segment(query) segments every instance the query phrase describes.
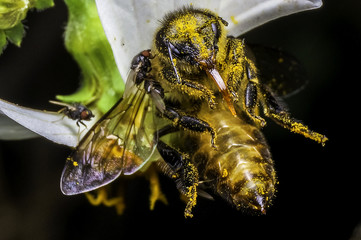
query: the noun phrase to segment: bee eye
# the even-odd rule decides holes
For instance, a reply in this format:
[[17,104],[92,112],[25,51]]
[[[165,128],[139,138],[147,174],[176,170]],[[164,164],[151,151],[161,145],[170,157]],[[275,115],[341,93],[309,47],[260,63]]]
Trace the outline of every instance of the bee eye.
[[172,44],[171,42],[167,41],[166,43],[168,47],[169,54],[172,54],[173,56],[174,57],[184,60],[192,64],[197,64],[194,62],[194,58],[198,53],[199,55],[199,50],[194,46],[192,44],[186,43],[182,43]]

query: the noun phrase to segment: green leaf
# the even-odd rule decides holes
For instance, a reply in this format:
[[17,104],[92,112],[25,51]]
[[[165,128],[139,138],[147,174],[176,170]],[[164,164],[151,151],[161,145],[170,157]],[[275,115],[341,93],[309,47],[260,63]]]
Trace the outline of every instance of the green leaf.
[[4,30],[5,33],[8,40],[15,45],[19,47],[20,47],[21,42],[25,32],[24,29],[24,27],[22,23],[19,23],[14,27],[10,29]]
[[42,10],[46,8],[53,7],[54,5],[54,1],[52,0],[36,0],[34,3],[34,7],[39,10]]
[[22,21],[26,16],[26,14],[29,8],[29,2],[25,0],[0,0],[0,29],[7,29],[12,28]]
[[124,90],[124,85],[115,62],[110,45],[105,35],[102,25],[100,21],[94,0],[66,0],[69,12],[69,18],[65,34],[65,45],[67,49],[72,55],[80,67],[82,72],[82,80],[80,89],[74,94],[66,96],[56,96],[59,100],[67,102],[80,102],[86,104],[93,103],[101,112],[105,112],[121,97]]
[[5,48],[7,44],[6,35],[3,30],[0,30],[0,53],[1,55],[4,48]]

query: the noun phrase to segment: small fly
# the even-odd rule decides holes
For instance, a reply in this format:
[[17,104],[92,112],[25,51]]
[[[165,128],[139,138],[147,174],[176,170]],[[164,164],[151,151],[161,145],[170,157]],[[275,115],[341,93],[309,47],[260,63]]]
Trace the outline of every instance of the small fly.
[[61,113],[73,120],[77,120],[76,123],[79,128],[79,123],[83,125],[84,127],[88,127],[82,122],[91,120],[94,116],[91,110],[87,108],[87,107],[79,103],[74,103],[70,104],[51,100],[49,102],[56,105],[62,106],[64,107],[57,112]]

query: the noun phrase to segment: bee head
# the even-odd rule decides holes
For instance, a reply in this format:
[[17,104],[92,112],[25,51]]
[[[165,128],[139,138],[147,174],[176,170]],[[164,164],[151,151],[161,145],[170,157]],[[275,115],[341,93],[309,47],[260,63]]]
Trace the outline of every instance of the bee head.
[[226,102],[233,115],[236,116],[236,112],[228,89],[217,68],[217,61],[220,62],[224,59],[224,51],[227,38],[223,27],[229,24],[220,17],[213,13],[207,10],[195,9],[191,7],[187,7],[170,14],[164,18],[162,27],[157,31],[155,39],[155,44],[156,54],[164,64],[170,63],[174,70],[178,83],[181,83],[180,72],[193,73],[197,73],[203,71],[214,81]]
[[171,61],[172,65],[181,71],[183,70],[190,71],[188,70],[195,67],[202,68],[207,65],[214,66],[216,62],[219,42],[225,38],[223,25],[227,25],[228,23],[218,16],[206,10],[195,9],[190,7],[187,7],[169,15],[164,18],[162,26],[156,34],[155,43],[155,47],[164,61]]

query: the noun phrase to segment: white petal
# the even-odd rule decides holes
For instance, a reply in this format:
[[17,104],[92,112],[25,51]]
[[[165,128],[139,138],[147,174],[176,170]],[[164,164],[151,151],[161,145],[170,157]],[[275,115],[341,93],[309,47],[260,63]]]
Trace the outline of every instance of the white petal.
[[[75,121],[70,119],[59,113],[36,110],[19,106],[0,99],[0,114],[2,114],[1,118],[0,127],[1,139],[10,140],[8,139],[23,139],[17,133],[13,138],[9,135],[2,135],[2,133],[11,133],[12,129],[7,129],[6,128],[10,126],[11,128],[15,127],[14,131],[20,131],[20,134],[25,133],[24,138],[28,138],[32,135],[27,131],[22,128],[24,127],[38,134],[56,143],[74,147],[77,145],[78,141],[86,132],[86,128],[80,124],[80,130]],[[95,123],[95,119],[90,122],[86,122],[88,129]],[[18,126],[14,123],[10,120],[17,122]],[[9,125],[1,125],[3,122]],[[3,120],[7,117],[11,119]]]
[[254,0],[244,1],[240,0],[236,1],[232,0],[223,0],[219,2],[223,3],[220,8],[220,16],[223,17],[222,13],[227,13],[224,18],[225,20],[229,22],[228,30],[230,35],[237,36],[241,35],[250,30],[267,22],[278,18],[284,16],[303,11],[318,8],[322,6],[322,0]]
[[1,113],[0,114],[0,139],[3,140],[19,140],[33,138],[38,137],[39,135],[33,132],[14,121]]
[[132,58],[138,53],[143,50],[151,48],[155,32],[160,25],[159,20],[161,20],[165,14],[182,6],[191,4],[196,7],[209,9],[217,13],[223,18],[229,22],[228,30],[231,35],[238,36],[264,23],[283,16],[302,11],[317,8],[322,5],[322,0],[192,0],[96,0],[98,12],[106,35],[113,51],[114,57],[122,78],[126,80]]

